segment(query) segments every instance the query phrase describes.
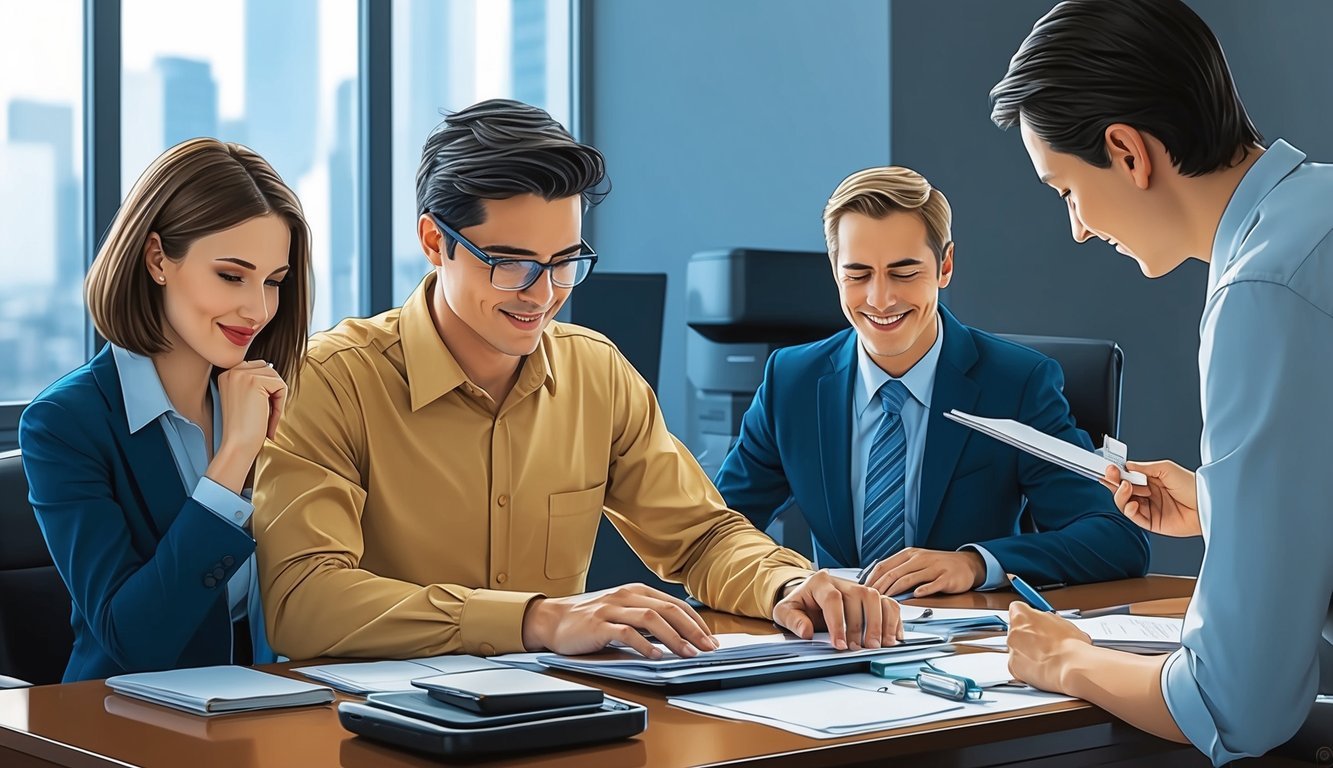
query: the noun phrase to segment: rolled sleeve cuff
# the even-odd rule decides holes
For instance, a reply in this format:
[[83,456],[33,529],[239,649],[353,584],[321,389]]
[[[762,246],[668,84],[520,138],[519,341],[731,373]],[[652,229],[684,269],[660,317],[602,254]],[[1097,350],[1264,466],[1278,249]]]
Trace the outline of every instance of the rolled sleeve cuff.
[[472,592],[464,604],[460,619],[460,635],[463,653],[483,656],[526,651],[522,638],[522,629],[527,607],[535,599],[545,597],[540,593],[534,593],[479,589]]
[[192,494],[193,500],[222,519],[242,529],[249,523],[254,509],[253,505],[248,499],[233,492],[207,477],[201,477]]
[[763,601],[767,599],[767,614],[750,613],[751,617],[771,619],[773,611],[777,603],[783,599],[783,592],[790,583],[807,579],[815,573],[809,569],[792,566],[781,566],[772,569],[761,581],[758,587],[757,603],[761,606],[766,605]]
[[976,544],[967,544],[960,547],[958,551],[972,550],[979,554],[983,559],[986,570],[984,583],[976,589],[983,591],[996,589],[1004,585],[1006,581],[1004,570],[996,558],[985,548]]
[[1186,649],[1182,648],[1171,654],[1163,666],[1161,677],[1161,687],[1168,710],[1183,734],[1194,746],[1210,758],[1214,765],[1220,765],[1249,756],[1242,753],[1232,752],[1223,745],[1215,724],[1191,671]]

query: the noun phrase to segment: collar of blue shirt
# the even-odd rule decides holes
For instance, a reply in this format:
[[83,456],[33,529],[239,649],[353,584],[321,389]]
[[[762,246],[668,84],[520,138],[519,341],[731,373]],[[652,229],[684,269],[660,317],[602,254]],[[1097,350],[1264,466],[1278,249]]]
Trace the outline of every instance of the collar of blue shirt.
[[[942,347],[944,331],[942,321],[937,313],[937,338],[925,355],[898,380],[906,387],[914,399],[928,410],[930,406],[935,378]],[[862,345],[858,336],[856,347],[858,370],[853,402],[856,414],[862,414],[883,385],[893,378],[876,364]]]
[[[164,414],[169,414],[188,421],[170,402],[151,358],[112,345],[112,351],[122,392],[130,432],[134,434]],[[212,395],[214,423],[221,424],[220,404],[215,382],[209,382]]]
[[1274,188],[1306,159],[1305,153],[1281,139],[1277,139],[1258,159],[1245,174],[1232,196],[1219,222],[1211,254],[1209,287],[1211,292],[1233,258],[1238,254],[1239,244],[1251,228],[1248,223],[1255,210]]

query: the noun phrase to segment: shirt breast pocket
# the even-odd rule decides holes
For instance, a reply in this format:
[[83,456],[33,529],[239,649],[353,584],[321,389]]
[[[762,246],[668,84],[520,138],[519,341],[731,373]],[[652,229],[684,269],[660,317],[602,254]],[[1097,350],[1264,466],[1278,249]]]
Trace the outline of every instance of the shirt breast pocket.
[[548,579],[563,579],[585,574],[589,567],[595,541],[597,529],[604,505],[605,482],[593,488],[549,495],[549,511],[545,574]]

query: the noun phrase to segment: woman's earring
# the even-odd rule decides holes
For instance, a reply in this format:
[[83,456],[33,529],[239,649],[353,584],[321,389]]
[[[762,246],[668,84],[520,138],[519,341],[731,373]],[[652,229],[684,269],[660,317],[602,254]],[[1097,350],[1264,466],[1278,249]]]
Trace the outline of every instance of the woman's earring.
[[158,279],[159,283],[165,283],[165,276],[161,275],[159,275],[157,279]]

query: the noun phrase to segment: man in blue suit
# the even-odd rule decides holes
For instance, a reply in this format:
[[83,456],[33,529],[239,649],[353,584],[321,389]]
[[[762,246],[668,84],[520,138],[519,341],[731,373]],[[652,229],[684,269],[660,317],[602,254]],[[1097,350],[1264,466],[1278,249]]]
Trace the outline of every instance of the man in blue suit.
[[[797,503],[812,531],[816,561],[822,568],[874,565],[866,582],[888,595],[954,593],[999,587],[1010,572],[1037,584],[1090,582],[1140,576],[1146,571],[1149,551],[1146,535],[1118,512],[1108,492],[1099,485],[943,418],[952,409],[989,417],[1011,418],[1090,449],[1089,437],[1076,427],[1063,394],[1059,364],[1035,351],[962,325],[937,300],[952,278],[954,262],[950,208],[944,196],[917,173],[897,166],[862,170],[840,183],[824,211],[825,235],[843,310],[853,327],[816,343],[779,350],[769,359],[762,384],[743,420],[740,436],[715,479],[728,504],[763,529],[791,502]],[[1026,507],[1037,532],[1020,534],[1019,518]]]

